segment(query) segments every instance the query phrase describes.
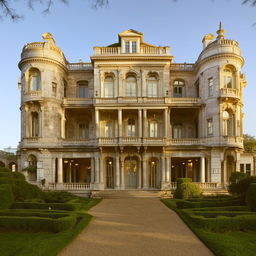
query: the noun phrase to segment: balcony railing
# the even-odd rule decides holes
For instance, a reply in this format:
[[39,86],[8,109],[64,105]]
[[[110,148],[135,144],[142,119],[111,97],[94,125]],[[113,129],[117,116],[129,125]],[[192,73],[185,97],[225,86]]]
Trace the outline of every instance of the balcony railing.
[[93,69],[93,65],[91,63],[87,63],[81,62],[79,63],[68,63],[67,65],[68,69],[72,71],[87,70],[91,70]]
[[192,71],[194,68],[194,64],[186,63],[174,63],[170,65],[170,70],[173,71]]
[[64,139],[62,143],[63,146],[83,146],[96,145],[97,143],[97,139]]
[[82,191],[91,190],[91,184],[89,183],[63,183],[59,184],[53,183],[49,183],[47,187],[43,188],[45,189],[52,190],[60,190],[77,191]]
[[140,52],[138,53],[121,53],[121,47],[94,47],[94,55],[129,55],[133,54],[137,55],[141,54],[142,55],[170,55],[170,47],[159,47],[145,46],[141,46],[140,48]]
[[[219,183],[213,182],[194,182],[192,183],[198,184],[201,189],[204,190],[214,190],[220,188],[221,188]],[[175,182],[171,182],[170,185],[170,189],[173,190],[177,188],[177,183]]]
[[81,106],[92,105],[93,103],[93,99],[91,98],[64,98],[63,103],[64,106],[66,107],[70,106],[75,107],[75,106],[79,107]]
[[239,91],[238,89],[228,88],[221,88],[221,97],[230,97],[237,98],[241,97],[239,95]]

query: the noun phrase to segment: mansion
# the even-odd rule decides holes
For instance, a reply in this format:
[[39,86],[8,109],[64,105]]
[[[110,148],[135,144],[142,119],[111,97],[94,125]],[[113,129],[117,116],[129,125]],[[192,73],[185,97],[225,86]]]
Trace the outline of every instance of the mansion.
[[216,37],[212,34],[205,35],[202,41],[203,49],[195,63],[175,63],[168,46],[160,47],[145,42],[143,33],[130,29],[118,34],[118,42],[105,47],[94,47],[94,52],[89,63],[80,62],[72,63],[68,62],[50,33],[43,33],[44,42],[33,42],[24,46],[19,64],[21,75],[19,86],[21,93],[21,132],[19,169],[24,170],[28,181],[40,183],[41,179],[46,182],[46,186],[52,189],[77,190],[95,190],[116,189],[166,190],[174,188],[176,179],[180,177],[189,177],[203,188],[213,189],[225,185],[231,173],[235,171],[253,171],[253,163],[243,162],[243,89],[246,84],[245,76],[240,72],[244,62],[238,42],[225,38],[225,32],[220,24]]

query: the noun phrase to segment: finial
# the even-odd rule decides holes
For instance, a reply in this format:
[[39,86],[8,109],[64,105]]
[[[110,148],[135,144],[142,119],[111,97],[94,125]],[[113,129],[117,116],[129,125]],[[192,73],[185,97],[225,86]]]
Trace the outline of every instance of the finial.
[[220,22],[219,25],[219,31],[218,29],[216,33],[218,34],[217,39],[219,40],[220,39],[224,39],[225,33],[225,31],[222,27],[222,22]]

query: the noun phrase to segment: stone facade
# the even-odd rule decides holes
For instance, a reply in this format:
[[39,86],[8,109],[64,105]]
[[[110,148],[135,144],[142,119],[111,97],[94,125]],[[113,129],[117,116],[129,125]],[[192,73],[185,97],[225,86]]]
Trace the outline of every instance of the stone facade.
[[95,47],[90,63],[69,63],[50,33],[43,34],[44,42],[30,43],[24,46],[19,64],[21,72],[20,86],[21,94],[21,119],[20,170],[29,166],[36,166],[36,173],[27,175],[28,180],[40,182],[43,178],[50,187],[64,189],[86,189],[93,190],[116,189],[168,189],[174,187],[177,177],[189,177],[204,188],[213,188],[226,183],[231,172],[240,170],[240,155],[243,150],[243,89],[246,84],[245,77],[240,71],[244,63],[239,45],[235,40],[224,39],[224,31],[220,25],[216,39],[213,34],[207,34],[203,39],[203,50],[194,64],[174,63],[169,47],[160,47],[145,43],[143,34],[131,29],[118,34],[118,43],[105,47]]

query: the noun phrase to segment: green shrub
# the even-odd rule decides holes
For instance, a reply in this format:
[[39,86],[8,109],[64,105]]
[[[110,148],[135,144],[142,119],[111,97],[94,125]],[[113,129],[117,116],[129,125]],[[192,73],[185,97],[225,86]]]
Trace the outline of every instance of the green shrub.
[[62,191],[55,191],[53,192],[45,192],[44,194],[44,198],[45,202],[50,203],[64,203],[73,199],[77,197],[68,192]]
[[256,212],[256,183],[251,183],[248,188],[247,192],[246,193],[246,203],[250,209],[252,211]]
[[20,172],[13,172],[11,173],[14,179],[22,180],[25,181],[25,176]]
[[230,193],[237,195],[239,195],[245,198],[246,192],[248,188],[251,183],[256,183],[256,176],[250,176],[245,178],[244,178],[240,180],[236,183],[231,183],[228,189]]
[[0,167],[0,172],[10,172],[10,170],[8,168],[4,167]]
[[70,216],[70,213],[56,212],[50,211],[52,210],[44,211],[39,211],[37,212],[25,210],[21,211],[12,210],[12,209],[10,210],[4,210],[0,211],[0,216],[8,216],[25,217],[38,217],[53,218],[55,219],[64,217],[69,216]]
[[193,221],[199,227],[211,232],[218,232],[223,233],[221,232],[240,231],[251,230],[255,231],[256,229],[256,216],[254,215],[238,215],[234,217],[218,216],[215,218],[206,218],[202,216],[190,215],[188,215],[191,221]]
[[36,203],[20,202],[16,202],[10,207],[13,209],[48,209],[57,210],[74,211],[78,210],[81,208],[81,204],[79,203]]
[[198,185],[194,183],[185,183],[187,182],[180,184],[180,190],[179,194],[182,199],[197,198],[199,198],[202,192],[202,191]]
[[0,177],[0,185],[3,184],[13,184],[13,180],[10,178],[4,177]]
[[35,185],[29,183],[23,180],[17,179],[15,181],[14,179],[13,194],[14,192],[15,201],[23,201],[27,199],[34,198],[43,198],[43,193],[41,189]]
[[236,183],[240,180],[248,176],[246,175],[248,174],[241,172],[232,172],[229,178],[229,182],[232,183]]
[[11,173],[9,172],[0,172],[0,178],[4,178],[11,179],[12,177]]
[[45,201],[43,199],[39,198],[32,198],[24,200],[24,202],[31,203],[45,203]]
[[23,217],[25,216],[20,217],[16,216],[0,216],[0,228],[4,228],[6,230],[19,230],[37,232],[47,231],[50,232],[60,232],[69,229],[73,228],[73,227],[76,223],[77,219],[75,214],[73,214],[68,216],[56,219],[52,218],[34,217]]
[[14,202],[14,198],[11,186],[10,184],[4,184],[0,185],[0,209],[6,209],[10,207],[13,203]]
[[176,182],[177,186],[176,190],[174,192],[174,198],[181,199],[182,199],[182,197],[181,184],[186,183],[191,183],[192,181],[192,179],[190,178],[177,178]]
[[225,200],[218,201],[220,200],[213,201],[215,200],[205,201],[189,201],[191,200],[177,201],[176,204],[177,208],[181,209],[194,208],[212,207],[231,206],[240,206],[244,204],[244,201],[240,198],[238,199],[233,199]]

